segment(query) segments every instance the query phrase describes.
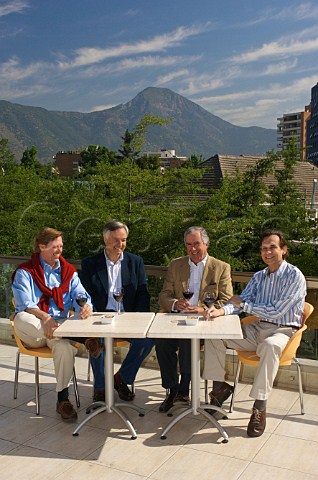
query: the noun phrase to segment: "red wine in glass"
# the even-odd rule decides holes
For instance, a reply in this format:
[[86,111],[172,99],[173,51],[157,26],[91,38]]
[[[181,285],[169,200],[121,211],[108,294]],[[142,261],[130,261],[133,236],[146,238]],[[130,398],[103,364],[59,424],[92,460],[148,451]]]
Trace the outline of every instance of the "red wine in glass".
[[188,289],[184,291],[183,292],[183,296],[186,300],[190,300],[192,297],[194,293],[195,292],[193,292]]
[[76,300],[77,304],[81,307],[83,307],[87,302],[87,296],[84,294],[79,294],[78,296],[77,294]]

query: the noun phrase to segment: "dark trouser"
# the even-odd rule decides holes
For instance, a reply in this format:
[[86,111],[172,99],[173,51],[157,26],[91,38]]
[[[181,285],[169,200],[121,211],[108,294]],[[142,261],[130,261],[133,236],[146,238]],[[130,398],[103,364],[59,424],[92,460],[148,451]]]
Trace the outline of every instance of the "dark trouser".
[[[127,355],[123,362],[119,372],[124,383],[131,385],[133,384],[138,371],[143,361],[150,353],[154,344],[154,340],[149,338],[141,338],[137,339],[124,339],[130,342],[130,347]],[[104,367],[104,351],[103,349],[100,355],[97,359],[90,357],[90,359],[94,375],[94,390],[104,390],[105,386]]]
[[179,377],[177,369],[177,364],[179,359],[179,365],[181,376],[184,375],[190,378],[191,374],[191,340],[185,339],[156,339],[155,341],[156,353],[160,368],[162,381],[162,386],[166,389],[170,388],[170,389],[179,383]]

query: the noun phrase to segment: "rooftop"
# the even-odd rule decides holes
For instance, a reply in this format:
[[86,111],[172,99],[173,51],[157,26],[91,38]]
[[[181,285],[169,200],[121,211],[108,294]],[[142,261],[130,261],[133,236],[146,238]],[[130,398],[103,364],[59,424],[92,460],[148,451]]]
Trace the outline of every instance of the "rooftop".
[[[317,394],[305,393],[305,416],[300,415],[298,392],[274,388],[268,403],[268,417],[266,431],[260,438],[247,438],[246,429],[252,405],[249,395],[250,385],[240,383],[234,412],[221,422],[229,435],[229,443],[221,444],[222,438],[216,429],[200,415],[184,417],[169,433],[166,440],[159,439],[162,429],[171,419],[157,410],[165,395],[158,370],[142,368],[138,374],[136,384],[136,403],[145,408],[146,414],[141,418],[134,410],[129,410],[129,414],[138,434],[138,438],[132,442],[130,435],[117,415],[102,413],[85,425],[77,438],[71,435],[75,425],[64,423],[55,412],[56,393],[52,360],[40,359],[41,405],[41,416],[35,416],[33,358],[21,355],[18,398],[13,401],[13,388],[16,347],[8,345],[1,345],[0,362],[0,452],[3,475],[7,479],[42,479],[75,480],[99,478],[110,480],[151,480],[174,479],[253,480],[274,478],[278,480],[318,480],[318,407]],[[79,421],[85,417],[85,411],[92,399],[92,383],[87,381],[87,358],[76,357],[76,365],[81,403],[79,411]],[[201,399],[204,399],[203,380],[201,386]]]

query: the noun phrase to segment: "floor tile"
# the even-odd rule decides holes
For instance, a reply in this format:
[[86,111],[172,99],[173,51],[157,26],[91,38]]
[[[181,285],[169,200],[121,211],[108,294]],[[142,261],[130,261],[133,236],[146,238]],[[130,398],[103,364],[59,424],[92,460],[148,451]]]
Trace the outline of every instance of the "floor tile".
[[75,462],[62,456],[53,455],[47,452],[25,446],[21,446],[10,452],[5,456],[1,456],[1,469],[5,474],[4,478],[7,480],[15,480],[19,478],[22,478],[26,480],[54,480],[64,471],[69,471]]
[[[313,475],[318,475],[318,457],[317,453],[318,449],[318,435],[316,436],[317,440],[316,442],[272,434],[259,453],[254,457],[254,462],[283,468]],[[289,448],[285,448],[287,444]]]
[[183,448],[179,450],[172,456],[155,472],[150,477],[151,480],[161,480],[165,478],[169,478],[169,480],[178,480],[181,478],[185,480],[191,480],[195,479],[206,480],[224,480],[226,479],[237,480],[246,468],[247,462],[238,459],[225,457],[221,455],[199,451],[192,450]]

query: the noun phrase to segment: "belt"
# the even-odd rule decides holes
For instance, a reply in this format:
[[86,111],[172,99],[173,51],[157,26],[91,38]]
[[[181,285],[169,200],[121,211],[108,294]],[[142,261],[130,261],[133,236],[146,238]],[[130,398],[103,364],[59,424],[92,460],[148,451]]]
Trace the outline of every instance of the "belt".
[[278,327],[283,327],[292,328],[298,330],[302,327],[293,325],[280,324],[273,322],[262,320],[260,320],[260,323],[270,324],[274,325]]

